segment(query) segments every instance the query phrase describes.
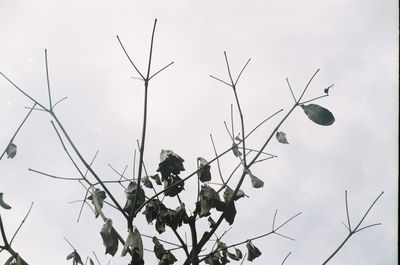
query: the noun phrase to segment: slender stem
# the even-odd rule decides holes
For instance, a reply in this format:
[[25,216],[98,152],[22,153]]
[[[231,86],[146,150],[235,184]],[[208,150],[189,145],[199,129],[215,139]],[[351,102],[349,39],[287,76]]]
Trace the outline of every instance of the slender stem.
[[309,86],[312,81],[316,75],[320,70],[321,69],[317,69],[315,73],[312,76],[308,82],[302,93],[297,102],[300,102]]
[[[217,160],[217,166],[219,174],[220,177],[223,184],[225,184],[224,177],[223,179],[220,163],[218,158]],[[213,138],[212,134],[210,134],[210,138],[212,143],[213,148],[215,157],[219,157],[218,156],[215,144]]]
[[175,63],[173,62],[170,63],[153,74],[149,77],[149,81],[150,80],[158,74],[173,64]]
[[36,101],[33,106],[25,117],[22,122],[17,129],[11,138],[7,146],[3,152],[0,157],[0,161],[1,160],[6,152],[7,148],[13,141],[24,124],[30,115],[37,104]]
[[48,111],[48,109],[41,104],[36,100],[29,95],[25,92],[13,82],[5,75],[1,72],[0,73],[9,83],[10,83],[19,91],[25,96],[35,103],[43,109]]
[[293,91],[289,82],[289,80],[290,79],[286,78],[286,81],[288,85],[290,91],[295,103],[297,102],[297,100],[295,96]]
[[53,111],[51,112],[50,112],[52,116],[68,141],[70,145],[71,146],[78,157],[84,165],[99,183],[107,194],[108,194],[110,198],[118,209],[126,218],[128,217],[126,213],[125,213],[123,209],[113,195],[105,185],[100,178],[93,170],[80,153],[64,128]]
[[19,226],[12,237],[9,244],[11,245],[16,236],[25,222],[31,211],[34,203],[32,202],[30,206],[28,211],[25,216],[21,222]]
[[348,204],[347,189],[345,192],[345,206],[346,210],[347,222],[347,227],[350,232],[352,230],[351,227],[349,212]]
[[50,84],[49,77],[48,64],[47,49],[45,49],[45,58],[46,72],[46,76],[48,91],[49,105],[49,109],[52,110],[53,108],[51,94]]
[[118,41],[126,56],[130,62],[131,64],[139,75],[140,75],[143,81],[145,78],[139,70],[131,59],[125,48],[120,39],[118,35],[116,36]]
[[246,62],[244,66],[240,72],[234,84],[236,86],[243,72],[251,60],[251,58],[249,58],[247,62]]
[[65,180],[69,180],[73,181],[80,180],[85,180],[82,178],[75,178],[61,177],[53,175],[46,173],[33,169],[29,168],[28,170],[33,172],[36,173],[52,178],[56,179]]
[[288,258],[291,254],[291,252],[289,252],[284,259],[281,264],[282,265],[283,265]]

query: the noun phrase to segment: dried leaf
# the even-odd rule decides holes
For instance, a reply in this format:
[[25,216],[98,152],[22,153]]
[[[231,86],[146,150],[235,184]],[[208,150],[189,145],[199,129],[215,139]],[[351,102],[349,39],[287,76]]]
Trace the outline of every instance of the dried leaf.
[[183,166],[184,161],[181,157],[170,150],[161,150],[159,168],[158,166],[157,172],[160,172],[162,176],[162,180],[168,179],[172,176],[170,175],[174,175],[176,176],[180,174],[180,172],[185,170]]
[[197,158],[198,162],[198,171],[197,173],[200,180],[202,182],[210,181],[211,179],[210,166],[206,160],[203,158],[199,157]]
[[[223,195],[224,199],[225,202],[229,202],[231,199],[233,195],[234,191],[228,185],[225,190]],[[236,194],[234,199],[235,201],[241,198],[246,196],[243,190],[238,190],[237,194]]]
[[142,181],[144,186],[151,189],[153,188],[153,185],[149,178],[147,176],[143,176],[145,177],[142,177]]
[[122,256],[126,256],[126,255],[130,249],[132,253],[132,261],[133,261],[139,264],[140,264],[142,261],[144,265],[143,258],[143,245],[142,241],[141,236],[137,228],[135,226],[134,231],[130,230],[121,254]]
[[72,259],[73,265],[77,265],[79,264],[84,265],[82,261],[80,256],[76,250],[73,251],[73,252],[69,254],[66,258],[68,260]]
[[199,196],[200,208],[199,218],[200,217],[208,216],[210,213],[210,209],[215,208],[219,211],[223,211],[225,208],[225,203],[221,201],[218,193],[213,189],[209,186],[205,184],[205,185],[202,186]]
[[[105,198],[106,200],[106,195],[105,191],[101,191],[100,189],[96,188],[94,194],[91,194],[87,199],[93,202],[92,203],[94,206],[95,204],[95,216],[97,219],[98,215],[99,217],[100,211],[103,207],[104,203]],[[100,207],[100,209],[98,209],[94,201],[93,195],[94,196],[95,196]]]
[[283,144],[289,144],[287,140],[286,135],[284,132],[277,132],[276,135],[276,137],[278,141],[279,142]]
[[184,183],[180,177],[179,176],[175,176],[164,180],[164,189],[169,189],[164,191],[164,195],[167,196],[173,197],[180,193],[184,188]]
[[1,193],[0,194],[0,206],[5,209],[11,209],[11,206],[9,205],[5,202],[4,203],[3,195],[5,194]]
[[152,176],[149,176],[155,181],[157,185],[162,185],[162,183],[159,175],[157,174],[156,174]]
[[10,142],[5,151],[7,155],[7,158],[14,158],[17,152],[17,147],[14,143]]
[[234,254],[229,252],[228,250],[227,252],[227,256],[233,260],[237,261],[241,259],[242,259],[243,255],[242,257],[242,253],[239,249],[235,248],[233,249],[235,249],[235,253]]
[[146,207],[143,213],[146,217],[146,219],[149,224],[155,220],[160,214],[161,211],[167,210],[166,206],[163,204],[157,199],[152,199],[148,204],[147,202]]
[[154,244],[154,252],[156,256],[160,261],[161,259],[165,253],[166,251],[162,244],[160,243],[158,239],[154,236],[152,240]]
[[[128,187],[126,188],[125,192],[127,199],[126,203],[124,207],[124,211],[129,214],[136,211],[138,207],[144,203],[145,201],[145,194],[143,189],[139,186],[137,184],[135,181],[129,183]],[[135,200],[136,192],[138,192],[137,198],[136,205],[133,205]]]
[[233,143],[232,146],[232,150],[235,156],[235,157],[239,157],[242,156],[242,153],[239,151],[238,146],[236,143]]
[[308,105],[301,105],[305,113],[308,117],[309,119],[318,124],[324,126],[328,126],[333,124],[335,120],[335,119],[332,113],[327,109],[320,106],[316,104],[310,104]]
[[329,89],[335,85],[333,84],[328,87],[324,89],[324,93],[328,95],[329,93]]
[[115,230],[113,229],[112,224],[112,220],[108,219],[103,226],[100,232],[100,234],[103,240],[103,243],[106,249],[105,254],[109,254],[113,256],[114,256],[118,249],[118,236]]
[[173,254],[168,250],[167,250],[162,257],[158,265],[170,265],[174,264],[177,260]]
[[254,259],[258,257],[262,254],[259,249],[255,246],[254,245],[251,241],[248,241],[246,245],[248,252],[247,260],[249,261],[253,261]]
[[230,202],[232,203],[227,204],[227,206],[224,212],[224,218],[229,224],[230,225],[234,224],[233,223],[237,212],[235,206],[234,201]]
[[94,265],[94,263],[92,259],[90,257],[89,260],[90,265]]
[[248,174],[251,180],[251,183],[254,188],[260,188],[264,186],[264,182],[260,179],[252,174],[252,173],[248,168],[245,172],[247,173],[245,174]]

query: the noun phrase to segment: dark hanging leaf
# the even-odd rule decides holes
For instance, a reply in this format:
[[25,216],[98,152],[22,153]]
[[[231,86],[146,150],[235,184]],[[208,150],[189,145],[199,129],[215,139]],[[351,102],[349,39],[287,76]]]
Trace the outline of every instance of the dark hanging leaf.
[[159,175],[157,174],[156,174],[152,176],[149,176],[155,181],[157,185],[162,185],[162,183]]
[[252,186],[255,188],[260,188],[264,186],[264,182],[260,179],[257,177],[253,175],[251,171],[247,169],[246,172],[249,176],[251,180]]
[[224,218],[229,224],[230,225],[234,224],[233,223],[237,212],[234,203],[234,201],[233,201],[229,204],[227,204],[227,206],[224,213],[225,213]]
[[197,173],[200,180],[202,182],[210,181],[211,179],[210,166],[207,161],[203,158],[200,157],[196,160],[198,160],[198,171]]
[[239,146],[235,143],[233,143],[232,146],[232,150],[235,156],[235,157],[239,157],[243,154],[239,151],[238,147]]
[[[124,211],[129,214],[136,211],[145,201],[145,194],[143,189],[140,186],[139,187],[135,181],[129,183],[128,187],[126,188],[125,192],[127,199],[126,203],[124,207]],[[136,204],[134,207],[134,201],[136,192],[138,193],[137,198]]]
[[308,117],[309,119],[318,124],[324,126],[328,126],[333,124],[335,120],[335,119],[332,113],[327,109],[315,104],[310,104],[308,105],[301,105],[302,108],[305,113]]
[[105,254],[109,254],[113,256],[115,255],[118,249],[118,236],[115,230],[113,229],[112,224],[112,220],[108,219],[104,224],[100,232],[101,238],[102,236],[103,243],[106,249]]
[[90,265],[94,265],[94,263],[92,259],[90,257],[89,260]]
[[168,250],[167,250],[162,257],[158,265],[170,265],[174,264],[177,260],[173,254]]
[[14,143],[10,142],[5,151],[7,155],[7,158],[14,158],[17,152],[17,147]]
[[[97,219],[98,215],[99,217],[100,211],[103,207],[104,203],[105,198],[106,200],[106,195],[105,191],[101,191],[100,189],[96,188],[93,195],[92,193],[87,199],[91,201],[92,201],[92,203],[95,207],[95,216]],[[94,200],[93,196],[95,196],[100,207],[100,209],[97,208],[95,203]]]
[[159,168],[158,166],[157,172],[160,172],[162,176],[162,181],[171,177],[171,173],[173,175],[179,175],[181,171],[184,171],[183,163],[184,161],[181,157],[170,150],[161,150]]
[[160,261],[161,259],[165,253],[166,251],[163,246],[155,236],[154,236],[152,240],[154,244],[154,252],[156,256]]
[[177,261],[177,260],[173,254],[169,251],[166,251],[163,246],[156,237],[153,237],[154,248],[154,252],[159,261],[158,265],[171,265]]
[[251,241],[248,241],[246,245],[248,252],[247,260],[249,261],[253,261],[254,259],[258,257],[262,254],[259,249],[255,246],[254,245]]
[[72,259],[73,265],[77,265],[79,264],[84,265],[82,261],[80,256],[76,250],[73,251],[73,252],[69,254],[66,258],[68,260]]
[[146,219],[149,224],[155,220],[160,214],[160,212],[167,210],[166,206],[163,204],[157,199],[152,199],[148,204],[147,202],[146,207],[143,213],[146,217]]
[[184,183],[180,177],[179,176],[175,176],[164,180],[164,189],[169,189],[164,191],[164,195],[167,196],[173,197],[180,193],[184,188]]
[[155,225],[156,231],[160,234],[161,234],[166,231],[166,226],[164,222],[159,218],[157,218],[156,221]]
[[237,261],[241,259],[242,259],[242,253],[239,249],[235,248],[233,249],[235,249],[235,253],[230,253],[228,250],[227,253],[228,257],[232,259],[233,260]]
[[213,265],[222,265],[222,263],[220,261],[220,257],[218,257],[219,253],[215,253],[214,255],[210,256],[209,256],[204,260],[206,264]]
[[188,217],[189,218],[186,211],[185,204],[182,202],[179,207],[176,208],[175,212],[177,213],[177,217],[179,221],[180,225],[178,226],[181,226],[182,222],[185,223],[189,222],[188,221]]
[[219,211],[223,211],[225,208],[225,203],[221,201],[218,193],[208,185],[203,185],[202,187],[199,195],[200,207],[199,217],[202,217],[207,216],[211,213],[209,212],[211,208],[215,208]]
[[6,203],[3,198],[3,195],[5,194],[1,193],[0,194],[0,206],[5,209],[11,209],[11,206]]
[[143,176],[145,177],[142,177],[142,181],[144,186],[151,189],[153,188],[153,185],[149,178],[147,176]]
[[284,132],[277,132],[276,134],[276,138],[278,141],[279,142],[283,144],[289,144],[287,140],[286,135]]
[[[223,195],[224,199],[225,202],[229,202],[233,195],[234,191],[228,185],[225,190]],[[238,190],[237,194],[236,194],[234,199],[235,201],[241,198],[246,196],[243,190]]]
[[132,260],[133,264],[144,264],[143,257],[143,245],[142,241],[141,236],[137,228],[135,226],[134,231],[130,230],[121,254],[122,256],[126,256],[129,250],[132,252]]

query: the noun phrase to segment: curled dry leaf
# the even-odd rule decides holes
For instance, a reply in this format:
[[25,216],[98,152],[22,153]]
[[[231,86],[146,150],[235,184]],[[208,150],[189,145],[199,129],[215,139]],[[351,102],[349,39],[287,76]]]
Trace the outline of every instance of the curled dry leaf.
[[239,249],[235,248],[234,247],[235,253],[229,253],[231,252],[227,251],[227,256],[233,260],[237,261],[241,259],[242,259],[243,255],[242,257],[242,253]]
[[0,206],[5,209],[11,209],[11,206],[9,205],[5,202],[4,201],[3,195],[5,194],[1,193],[0,194]]
[[205,184],[205,185],[202,186],[199,196],[199,203],[200,208],[199,217],[202,217],[210,215],[210,209],[215,208],[219,211],[223,211],[225,207],[225,203],[221,201],[218,193],[213,189],[209,186]]
[[232,150],[235,156],[235,157],[239,157],[243,155],[242,154],[239,150],[238,145],[234,142],[232,145]]
[[14,158],[17,152],[17,147],[14,143],[10,142],[5,151],[7,155],[7,158]]
[[118,236],[115,230],[113,229],[112,224],[112,220],[108,219],[104,224],[100,232],[100,234],[103,240],[103,243],[106,249],[105,254],[109,254],[113,256],[115,255],[118,249]]
[[208,161],[203,158],[199,157],[197,158],[198,162],[198,171],[197,173],[200,180],[202,182],[210,181],[211,179],[210,166],[208,163]]
[[157,174],[156,174],[152,176],[149,176],[155,181],[157,185],[162,185],[162,183],[159,175]]
[[[125,192],[127,199],[126,203],[124,207],[124,211],[129,214],[136,211],[137,208],[145,202],[145,194],[143,189],[134,181],[129,183],[128,187],[126,188]],[[137,205],[133,205],[135,200],[136,192],[138,193],[136,204]]]
[[177,261],[177,260],[173,254],[169,251],[166,251],[162,244],[159,241],[156,237],[153,237],[154,248],[154,252],[159,261],[158,265],[171,265]]
[[310,104],[308,105],[301,105],[305,114],[307,115],[309,119],[318,124],[323,126],[327,126],[332,125],[335,121],[335,119],[332,113],[327,109],[320,106],[316,104]]
[[[97,219],[98,215],[99,217],[100,211],[103,207],[104,203],[105,198],[106,200],[106,195],[105,191],[101,191],[100,189],[96,188],[93,195],[92,193],[87,199],[91,201],[92,201],[92,203],[95,207],[95,216]],[[95,196],[100,207],[100,209],[98,209],[94,200],[94,198]]]
[[73,265],[77,265],[79,264],[84,265],[82,261],[80,256],[76,250],[73,251],[73,252],[69,254],[66,258],[68,260],[72,259]]
[[251,183],[254,188],[260,188],[264,186],[264,182],[260,179],[252,174],[252,172],[248,169],[244,171],[248,174],[251,180]]
[[158,166],[157,172],[160,172],[162,176],[162,181],[171,177],[171,175],[175,175],[176,176],[180,174],[180,172],[185,170],[183,166],[184,159],[183,159],[172,151],[170,150],[161,150],[159,168]]
[[142,181],[144,186],[151,189],[153,188],[153,185],[149,178],[150,177],[145,176],[143,178],[142,176]]
[[[228,185],[225,190],[223,195],[224,199],[225,202],[229,202],[231,199],[233,195],[234,191]],[[236,194],[234,199],[235,201],[241,198],[246,196],[243,190],[238,190],[237,194]]]
[[251,241],[248,241],[246,245],[248,252],[247,259],[248,261],[252,261],[256,258],[260,256],[262,254],[259,249],[255,246],[254,245]]
[[279,142],[283,144],[289,144],[287,140],[286,135],[284,132],[277,132],[276,134],[276,138],[278,141]]
[[137,263],[138,264],[144,264],[143,259],[143,245],[141,236],[137,228],[135,226],[134,231],[130,230],[121,254],[122,256],[126,256],[129,250],[130,250],[132,254],[132,261]]

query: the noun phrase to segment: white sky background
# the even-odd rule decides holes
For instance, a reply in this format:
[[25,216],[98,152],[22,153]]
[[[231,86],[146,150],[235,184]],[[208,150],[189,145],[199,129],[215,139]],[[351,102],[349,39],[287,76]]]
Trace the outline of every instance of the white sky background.
[[[354,236],[329,264],[397,264],[397,240],[398,82],[398,7],[396,1],[342,1],[204,1],[200,4],[187,1],[22,1],[0,0],[0,70],[22,88],[40,101],[47,104],[44,49],[48,49],[53,101],[69,96],[56,110],[70,135],[88,160],[99,150],[99,156],[94,165],[95,170],[106,179],[117,179],[107,163],[122,171],[126,164],[131,177],[133,152],[141,132],[143,84],[130,76],[136,76],[114,36],[119,35],[131,56],[141,70],[145,72],[153,20],[158,17],[152,69],[157,70],[174,60],[174,64],[150,83],[147,144],[145,154],[146,166],[150,174],[156,171],[160,149],[172,149],[185,159],[186,174],[195,169],[197,156],[212,159],[213,153],[208,133],[213,133],[219,153],[231,146],[222,122],[230,119],[230,104],[235,101],[229,88],[210,78],[210,74],[228,80],[222,51],[227,51],[234,75],[238,73],[248,58],[253,58],[241,79],[238,90],[248,132],[266,117],[281,108],[288,110],[293,102],[285,80],[287,76],[298,96],[315,70],[321,69],[307,93],[306,99],[321,95],[324,88],[335,82],[329,96],[316,103],[331,110],[337,119],[333,126],[322,127],[312,123],[299,108],[280,129],[287,133],[289,146],[272,142],[267,151],[280,157],[254,167],[253,173],[265,181],[264,189],[252,189],[248,178],[242,188],[251,197],[237,201],[238,215],[232,229],[225,237],[225,242],[230,244],[270,231],[274,210],[279,208],[278,219],[284,220],[298,212],[304,212],[281,232],[295,238],[294,242],[273,235],[253,242],[264,253],[251,264],[280,264],[287,253],[293,251],[286,264],[319,264],[328,257],[346,236],[344,191],[349,190],[350,213],[354,225],[381,191],[386,192],[366,219],[365,224],[382,222],[382,226],[370,228]],[[64,259],[72,250],[64,240],[65,235],[85,258],[94,250],[103,264],[107,263],[99,232],[103,222],[94,219],[89,209],[85,207],[80,223],[76,222],[80,205],[67,202],[83,199],[84,191],[78,183],[59,181],[29,172],[30,168],[65,177],[78,177],[65,154],[45,113],[34,112],[14,142],[18,145],[17,157],[0,161],[0,191],[14,208],[10,211],[0,210],[9,235],[16,229],[33,200],[35,202],[32,212],[14,242],[14,247],[32,264],[71,264]],[[33,104],[0,77],[0,146],[1,152],[28,111],[24,107]],[[259,130],[249,141],[250,147],[259,148],[284,113]],[[141,232],[149,235],[158,234],[141,215],[137,224]],[[124,233],[125,224],[111,208],[105,206],[105,213],[113,218],[118,229]],[[230,153],[222,162],[222,170],[226,176],[237,161]],[[187,183],[184,198],[195,200],[195,181]],[[116,197],[124,204],[124,193],[115,186]],[[126,259],[115,257],[110,264],[126,264]],[[163,233],[162,238],[177,242],[173,235]],[[145,252],[150,264],[155,264],[152,253]],[[145,248],[153,248],[152,241],[145,239]],[[0,253],[0,264],[9,257],[5,253]],[[215,164],[212,169],[214,179],[219,178]],[[186,208],[194,209],[192,200]],[[235,117],[238,132],[239,120]]]

